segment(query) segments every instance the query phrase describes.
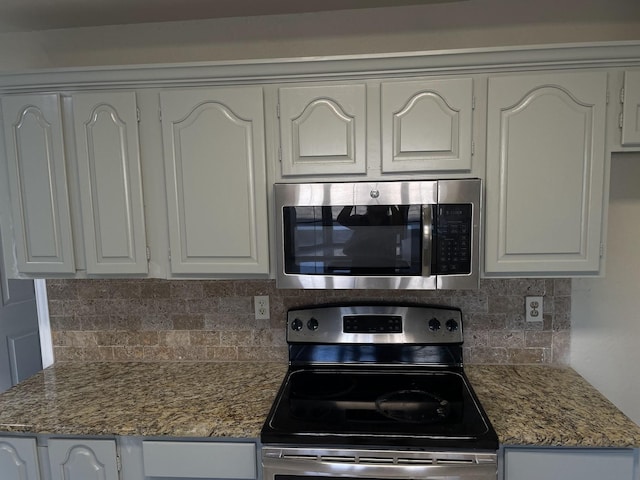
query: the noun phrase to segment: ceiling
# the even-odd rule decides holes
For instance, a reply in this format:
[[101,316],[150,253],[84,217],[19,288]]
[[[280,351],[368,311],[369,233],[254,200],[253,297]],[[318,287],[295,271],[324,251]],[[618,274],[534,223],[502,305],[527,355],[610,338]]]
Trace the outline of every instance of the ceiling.
[[402,6],[423,4],[442,3],[467,0],[0,0],[0,32],[13,32],[96,26],[207,19],[229,17],[304,13],[337,10]]

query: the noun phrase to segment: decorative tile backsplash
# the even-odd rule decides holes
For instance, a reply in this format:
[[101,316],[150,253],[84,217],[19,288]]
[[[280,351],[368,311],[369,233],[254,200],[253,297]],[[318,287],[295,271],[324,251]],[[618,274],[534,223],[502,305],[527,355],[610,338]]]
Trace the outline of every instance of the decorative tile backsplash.
[[[349,290],[278,290],[272,280],[212,281],[143,279],[139,280],[47,280],[47,287],[55,358],[56,362],[75,361],[286,361],[285,323],[286,311],[293,307],[321,303],[351,301],[384,301],[425,303],[460,307],[465,325],[465,362],[471,363],[518,364],[568,364],[570,332],[571,285],[570,279],[484,279],[478,291]],[[524,307],[526,295],[544,297],[543,322],[525,323]],[[253,299],[254,295],[269,295],[271,320],[254,320]]]

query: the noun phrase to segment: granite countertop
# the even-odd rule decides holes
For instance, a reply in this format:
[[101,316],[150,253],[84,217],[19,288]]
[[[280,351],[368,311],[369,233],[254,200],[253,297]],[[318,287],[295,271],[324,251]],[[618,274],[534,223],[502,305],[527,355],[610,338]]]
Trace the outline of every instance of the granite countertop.
[[54,365],[0,395],[0,431],[41,433],[46,434],[170,436],[255,438],[259,436],[260,430],[286,372],[286,365],[277,363],[186,363],[114,363],[62,364]]
[[[204,363],[117,363],[59,364],[49,368],[0,395],[0,432],[27,432],[41,434],[164,436],[257,438],[286,371],[286,364],[241,362],[233,363]],[[502,443],[506,445],[605,447],[640,447],[640,428],[625,416],[572,369],[541,366],[491,366],[469,365],[465,370]]]
[[521,445],[583,447],[640,447],[640,428],[620,411],[573,369],[544,366],[491,366],[469,365],[464,370],[499,436],[500,443],[504,445]]

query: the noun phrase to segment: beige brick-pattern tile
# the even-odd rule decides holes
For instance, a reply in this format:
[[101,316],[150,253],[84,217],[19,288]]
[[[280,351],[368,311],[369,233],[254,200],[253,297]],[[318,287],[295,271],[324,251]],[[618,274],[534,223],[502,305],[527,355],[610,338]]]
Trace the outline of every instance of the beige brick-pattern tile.
[[[570,351],[571,279],[525,279],[481,279],[479,290],[443,291],[365,290],[343,291],[276,289],[273,280],[51,280],[47,282],[55,361],[66,362],[95,360],[110,361],[237,361],[254,360],[279,362],[288,359],[285,337],[286,313],[289,309],[315,304],[356,301],[390,301],[452,306],[462,309],[465,328],[465,363],[538,363],[567,364]],[[525,295],[545,295],[543,322],[527,323],[524,318],[524,299]],[[270,295],[271,319],[256,321],[253,316],[253,295]]]

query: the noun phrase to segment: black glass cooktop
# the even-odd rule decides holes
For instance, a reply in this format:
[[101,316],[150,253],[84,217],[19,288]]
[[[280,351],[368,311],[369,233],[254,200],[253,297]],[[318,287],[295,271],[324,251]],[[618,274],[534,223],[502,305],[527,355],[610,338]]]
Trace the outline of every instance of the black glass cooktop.
[[262,440],[266,443],[297,443],[312,444],[395,445],[437,448],[469,446],[477,448],[497,448],[497,436],[487,421],[462,370],[387,368],[369,369],[365,367],[347,368],[315,367],[292,369],[287,375],[262,432]]

